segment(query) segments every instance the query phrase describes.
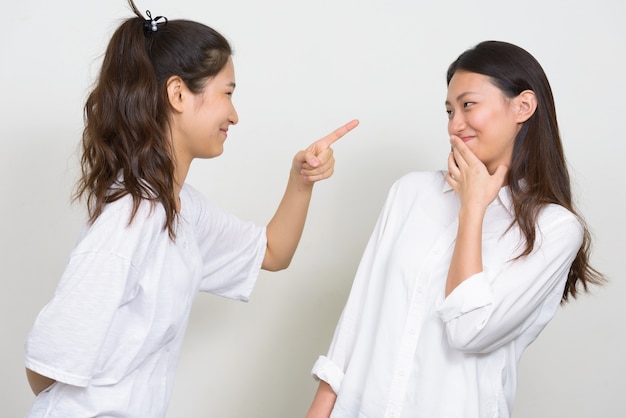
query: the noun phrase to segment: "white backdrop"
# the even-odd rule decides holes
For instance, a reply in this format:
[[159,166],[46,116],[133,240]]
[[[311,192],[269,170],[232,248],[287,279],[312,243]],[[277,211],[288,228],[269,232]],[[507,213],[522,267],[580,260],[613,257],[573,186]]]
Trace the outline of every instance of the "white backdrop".
[[[626,3],[621,0],[595,0],[583,4],[532,0],[515,3],[492,1],[318,0],[310,3],[291,0],[230,0],[222,2],[138,0],[138,7],[155,15],[198,20],[219,30],[233,43],[238,88],[234,98],[241,122],[231,130],[224,155],[214,160],[194,162],[188,181],[226,209],[262,224],[269,220],[282,194],[293,153],[352,118],[359,118],[362,125],[335,145],[336,171],[334,178],[317,185],[302,242],[289,270],[277,273],[263,272],[249,304],[234,302],[210,295],[199,295],[194,306],[168,417],[275,418],[303,416],[317,386],[308,373],[317,356],[326,351],[362,251],[392,181],[408,171],[445,168],[448,148],[444,107],[446,66],[462,51],[485,39],[507,40],[526,48],[541,62],[553,86],[561,128],[579,205],[595,236],[593,263],[611,278],[610,284],[566,306],[527,352],[521,364],[520,384],[514,417],[542,418],[626,417],[623,397],[626,387],[624,282],[618,265],[624,258],[623,172],[626,81]],[[121,19],[131,15],[123,0],[33,0],[18,2],[3,1],[0,28],[1,133],[0,170],[0,307],[2,375],[0,385],[2,417],[24,416],[33,398],[23,372],[23,343],[35,317],[54,290],[83,219],[83,208],[68,202],[77,173],[77,147],[82,127],[82,107],[109,37]]]

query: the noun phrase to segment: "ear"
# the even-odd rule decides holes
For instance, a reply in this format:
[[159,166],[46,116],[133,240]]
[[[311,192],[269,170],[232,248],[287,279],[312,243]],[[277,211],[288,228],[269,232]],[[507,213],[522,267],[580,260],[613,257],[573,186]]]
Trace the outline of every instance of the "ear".
[[166,83],[166,87],[167,91],[168,101],[170,105],[175,112],[183,112],[183,107],[184,100],[186,93],[186,86],[183,80],[178,76],[171,76]]
[[516,116],[518,123],[523,123],[529,119],[535,112],[537,107],[537,101],[535,93],[531,90],[525,90],[520,93],[514,100],[516,104],[517,112]]

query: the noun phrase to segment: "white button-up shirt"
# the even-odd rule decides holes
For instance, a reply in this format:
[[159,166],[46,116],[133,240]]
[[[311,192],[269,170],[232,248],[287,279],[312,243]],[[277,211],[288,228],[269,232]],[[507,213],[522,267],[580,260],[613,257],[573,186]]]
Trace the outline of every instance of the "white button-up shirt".
[[510,416],[516,388],[517,367],[521,354],[553,317],[559,305],[570,266],[582,243],[583,230],[576,216],[559,205],[547,205],[539,214],[535,247],[530,255],[515,260],[525,246],[518,225],[508,229],[514,219],[509,188],[504,186],[486,211],[483,227],[483,271],[468,278],[445,298],[445,284],[456,238],[460,203],[457,195],[446,182],[444,172],[415,172],[402,177],[393,186],[364,253],[347,302],[338,324],[327,356],[320,356],[312,371],[315,377],[328,382],[338,396],[331,417],[372,418],[504,418]]

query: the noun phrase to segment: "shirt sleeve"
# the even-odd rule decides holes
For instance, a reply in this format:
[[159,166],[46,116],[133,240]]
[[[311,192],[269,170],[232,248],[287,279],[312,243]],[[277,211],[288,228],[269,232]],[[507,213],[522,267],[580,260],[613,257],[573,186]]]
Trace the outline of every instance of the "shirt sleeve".
[[462,283],[444,299],[440,300],[437,312],[445,326],[449,343],[455,348],[461,351],[477,353],[491,352],[527,332],[533,340],[553,317],[559,305],[571,265],[582,244],[583,231],[580,223],[574,215],[560,207],[545,216],[540,216],[537,243],[532,253],[527,256],[495,266],[486,266],[483,272],[473,275]]
[[[376,315],[375,310],[365,310],[369,298],[375,298],[384,293],[384,280],[375,280],[385,276],[381,272],[384,268],[384,262],[387,257],[386,251],[391,247],[384,242],[388,237],[386,232],[398,186],[398,181],[391,188],[384,206],[379,216],[365,249],[355,276],[349,296],[336,327],[327,355],[319,357],[312,369],[313,379],[322,380],[329,384],[335,393],[339,391],[344,375],[350,363],[357,341],[367,344],[367,340],[375,338],[373,327],[364,327],[363,324],[374,323],[370,316]],[[378,306],[375,302],[370,306]]]
[[77,386],[86,386],[97,371],[94,369],[116,312],[124,297],[127,279],[135,273],[130,262],[114,255],[91,252],[72,255],[53,298],[40,312],[29,335],[25,347],[27,368],[58,381]]
[[197,237],[202,264],[202,276],[200,290],[236,300],[248,301],[259,274],[267,246],[266,227],[257,225],[252,222],[243,220],[212,204],[202,195],[196,192],[194,197],[197,210],[196,227]]

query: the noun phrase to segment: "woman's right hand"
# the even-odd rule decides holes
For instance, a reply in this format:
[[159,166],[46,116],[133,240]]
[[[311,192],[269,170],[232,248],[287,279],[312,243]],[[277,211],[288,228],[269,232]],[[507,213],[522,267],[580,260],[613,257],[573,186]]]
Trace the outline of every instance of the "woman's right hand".
[[452,150],[448,159],[448,174],[446,179],[448,183],[456,192],[460,199],[462,208],[466,210],[475,210],[484,211],[487,207],[495,198],[505,182],[508,169],[507,165],[503,164],[499,165],[492,174],[490,173],[485,165],[458,136],[452,135],[450,139]]

